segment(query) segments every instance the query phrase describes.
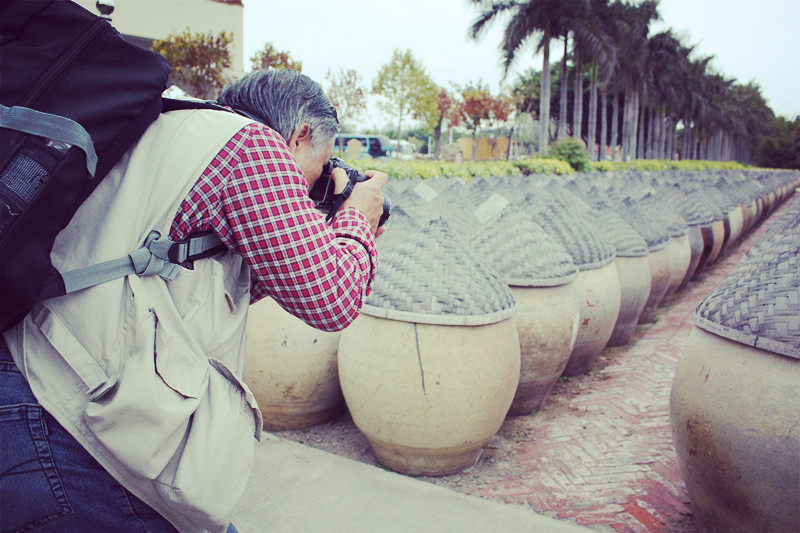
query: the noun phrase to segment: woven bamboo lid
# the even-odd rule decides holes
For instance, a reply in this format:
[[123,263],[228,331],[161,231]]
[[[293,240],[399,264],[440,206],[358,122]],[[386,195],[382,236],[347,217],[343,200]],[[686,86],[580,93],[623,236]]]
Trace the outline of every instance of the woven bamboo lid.
[[694,313],[694,322],[698,327],[734,341],[795,358],[800,358],[800,199],[796,199],[762,239],[724,279],[718,288],[706,297]]
[[386,231],[380,238],[375,241],[378,251],[380,260],[386,250],[401,243],[410,235],[418,231],[421,223],[427,223],[427,220],[420,221],[411,216],[402,205],[393,205],[391,216],[385,223]]
[[577,278],[578,270],[571,255],[525,212],[509,207],[480,228],[470,238],[471,245],[479,254],[503,276],[509,285],[524,287],[549,287],[567,284]]
[[528,194],[511,204],[513,208],[527,214],[554,239],[561,244],[572,257],[575,264],[579,270],[587,270],[600,268],[613,262],[616,256],[615,247],[596,231],[593,224],[586,221],[566,203],[541,188],[534,193]]
[[616,213],[610,205],[599,198],[588,201],[580,196],[580,189],[570,183],[556,189],[548,185],[548,188],[582,215],[585,221],[593,226],[599,234],[609,242],[615,248],[617,257],[642,257],[648,255],[648,247],[643,237]]
[[472,202],[469,196],[469,191],[462,185],[453,185],[442,191],[436,198],[429,202],[428,206],[435,217],[443,217],[454,230],[464,239],[466,239],[483,224],[474,214],[475,206]]
[[363,314],[402,321],[444,325],[482,325],[494,323],[510,318],[516,311],[516,303],[506,280],[465,244],[443,218],[437,218],[423,225],[419,231],[411,234],[402,242],[385,250],[381,257],[373,288],[362,309]]

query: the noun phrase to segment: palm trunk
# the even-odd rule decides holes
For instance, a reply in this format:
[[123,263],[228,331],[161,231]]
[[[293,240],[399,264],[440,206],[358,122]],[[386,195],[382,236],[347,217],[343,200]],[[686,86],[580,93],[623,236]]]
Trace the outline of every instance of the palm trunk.
[[605,160],[609,144],[608,103],[608,93],[606,84],[604,84],[601,93],[601,128],[598,160]]
[[622,111],[622,117],[621,144],[620,150],[621,152],[621,159],[624,161],[629,159],[630,151],[630,122],[629,118],[630,112],[630,98],[627,87],[623,96]]
[[668,159],[673,160],[677,160],[679,157],[677,153],[678,146],[677,145],[678,136],[677,125],[677,121],[674,117],[670,122],[670,132],[669,149],[666,154]]
[[646,106],[640,106],[637,115],[638,115],[637,126],[637,159],[646,159],[646,149],[647,143],[646,134],[649,128],[648,122],[652,120]]
[[637,143],[639,128],[639,111],[640,107],[639,102],[639,96],[638,89],[634,88],[632,92],[632,98],[630,120],[631,120],[630,131],[630,143],[631,141],[630,151],[631,157],[635,159],[637,152]]
[[690,126],[690,122],[687,118],[683,118],[683,133],[681,146],[680,153],[680,159],[685,160],[690,159],[690,149],[689,151],[691,133]]
[[572,136],[578,139],[582,139],[583,98],[583,75],[582,68],[583,68],[581,55],[576,50],[575,65],[575,81]]
[[543,66],[540,93],[540,107],[539,111],[540,125],[539,154],[546,154],[549,144],[550,101],[551,83],[549,55],[550,30],[548,26],[545,30],[543,41]]
[[638,119],[637,109],[635,105],[635,92],[630,82],[625,90],[625,95],[623,107],[622,151],[623,160],[627,161],[636,158],[636,123]]
[[590,159],[594,161],[598,161],[597,152],[597,103],[598,90],[597,77],[597,63],[593,62],[591,69],[591,80],[589,104],[588,123],[587,145],[589,149]]
[[612,115],[611,134],[612,160],[617,160],[621,159],[621,145],[618,141],[619,132],[620,96],[619,94],[613,94],[613,106]]
[[560,140],[564,139],[567,135],[567,108],[568,82],[568,70],[567,66],[568,46],[568,36],[564,36],[564,52],[561,63],[560,99],[559,114],[557,133],[557,139]]

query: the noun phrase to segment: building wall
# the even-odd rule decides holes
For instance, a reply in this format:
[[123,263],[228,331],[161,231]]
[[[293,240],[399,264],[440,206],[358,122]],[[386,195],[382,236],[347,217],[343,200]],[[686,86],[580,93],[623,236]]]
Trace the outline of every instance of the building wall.
[[[243,7],[240,2],[226,2],[211,0],[115,0],[115,8],[110,17],[114,27],[122,34],[153,39],[163,39],[170,34],[183,33],[187,28],[192,32],[212,32],[217,34],[223,31],[233,35],[230,51],[233,77],[242,76],[245,62],[243,47]],[[78,4],[95,14],[99,14],[96,8],[96,0],[73,0]]]

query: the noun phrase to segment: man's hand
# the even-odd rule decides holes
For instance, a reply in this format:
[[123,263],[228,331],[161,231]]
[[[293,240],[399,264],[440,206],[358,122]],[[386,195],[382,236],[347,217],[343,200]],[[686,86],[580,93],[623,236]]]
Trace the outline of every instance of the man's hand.
[[[385,231],[384,227],[379,228],[378,223],[383,211],[384,200],[382,189],[388,181],[388,177],[385,173],[373,170],[368,170],[364,174],[371,179],[355,184],[350,196],[344,203],[342,207],[354,207],[364,213],[367,218],[376,237],[380,237]],[[339,193],[344,190],[349,180],[345,171],[340,168],[335,168],[332,173],[335,185],[334,192]]]

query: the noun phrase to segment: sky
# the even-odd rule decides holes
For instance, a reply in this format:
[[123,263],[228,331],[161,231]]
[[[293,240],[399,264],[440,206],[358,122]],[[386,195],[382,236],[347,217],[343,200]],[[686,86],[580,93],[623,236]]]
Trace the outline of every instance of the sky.
[[[468,37],[468,29],[479,11],[469,0],[243,0],[245,69],[250,69],[250,58],[269,41],[279,50],[288,51],[292,59],[302,61],[302,71],[326,87],[326,74],[330,71],[337,73],[343,68],[357,70],[365,87],[369,88],[380,67],[390,61],[394,49],[411,50],[435,83],[446,88],[481,81],[497,94],[503,77],[499,49],[504,25],[498,21],[477,41]],[[703,56],[714,55],[711,66],[727,77],[745,83],[754,80],[761,88],[767,103],[776,114],[792,119],[800,113],[800,32],[796,29],[800,16],[800,0],[660,0],[659,11],[663,20],[651,26],[651,34],[669,28]],[[505,82],[511,86],[519,73],[531,67],[541,69],[541,55],[534,56],[535,46],[527,46],[509,72]],[[374,97],[370,97],[368,116],[362,122],[365,127],[382,128],[388,121],[375,110]],[[560,46],[554,41],[551,47],[551,61],[561,57]]]

